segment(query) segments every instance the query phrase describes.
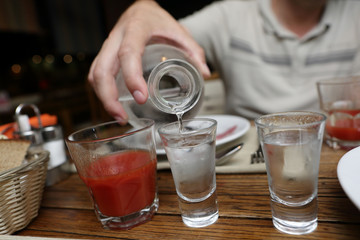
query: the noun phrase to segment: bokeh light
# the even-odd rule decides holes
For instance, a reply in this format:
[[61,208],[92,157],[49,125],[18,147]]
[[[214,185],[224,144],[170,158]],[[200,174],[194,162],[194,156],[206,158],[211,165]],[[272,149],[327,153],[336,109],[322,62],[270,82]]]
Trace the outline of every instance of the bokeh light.
[[11,71],[15,74],[20,74],[22,69],[22,68],[20,64],[13,64],[11,67]]
[[64,54],[63,61],[68,64],[72,63],[73,59],[71,55],[67,54],[65,56]]
[[46,63],[50,64],[54,63],[55,59],[54,55],[50,54],[49,54],[45,56],[45,59]]
[[39,55],[34,55],[32,58],[32,62],[35,64],[40,64],[42,61],[42,57]]

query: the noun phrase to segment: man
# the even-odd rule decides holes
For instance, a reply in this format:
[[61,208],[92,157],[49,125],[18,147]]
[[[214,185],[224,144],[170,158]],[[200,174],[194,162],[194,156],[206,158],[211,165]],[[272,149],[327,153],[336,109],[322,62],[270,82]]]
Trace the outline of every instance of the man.
[[292,110],[314,110],[317,106],[316,80],[359,74],[360,68],[359,46],[360,42],[360,2],[350,0],[274,0],[240,1],[219,1],[178,22],[154,1],[142,0],[135,2],[120,18],[104,43],[90,70],[89,80],[106,109],[115,119],[125,122],[128,118],[121,105],[117,100],[118,94],[113,78],[121,67],[128,88],[138,103],[144,103],[148,96],[146,85],[142,77],[141,58],[145,45],[154,42],[167,42],[183,49],[193,60],[198,68],[205,77],[210,74],[206,61],[213,66],[225,83],[227,112],[253,118],[265,113]]

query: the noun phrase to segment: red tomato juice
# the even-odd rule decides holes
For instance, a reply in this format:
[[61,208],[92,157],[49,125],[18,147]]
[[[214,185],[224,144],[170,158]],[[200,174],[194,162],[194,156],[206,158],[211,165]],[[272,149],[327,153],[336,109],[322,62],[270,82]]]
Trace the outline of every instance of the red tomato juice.
[[86,176],[80,176],[87,186],[97,205],[101,213],[107,216],[124,216],[138,211],[152,204],[155,196],[156,188],[156,160],[151,158],[150,153],[146,151],[130,150],[108,155],[101,158],[89,165],[85,172]]
[[[347,118],[345,119],[337,119],[335,120],[335,124],[332,124],[330,120],[327,121],[326,126],[326,130],[329,136],[342,140],[351,141],[359,141],[360,139],[360,119],[358,118]],[[336,112],[339,112],[345,113],[350,115],[354,117],[358,114],[360,113],[360,110],[336,110]],[[334,112],[330,112],[330,114],[336,113]]]

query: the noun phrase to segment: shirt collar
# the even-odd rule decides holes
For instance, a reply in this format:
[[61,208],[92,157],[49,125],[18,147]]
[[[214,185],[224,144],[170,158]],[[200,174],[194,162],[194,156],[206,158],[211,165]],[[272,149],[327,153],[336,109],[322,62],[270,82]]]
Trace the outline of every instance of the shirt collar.
[[[264,30],[270,34],[274,34],[281,38],[298,39],[297,35],[293,33],[289,30],[282,26],[280,22],[278,21],[276,16],[272,10],[271,4],[271,0],[258,0],[260,15],[263,21]],[[332,15],[334,11],[332,0],[328,0],[323,16],[318,25],[305,35],[301,40],[304,41],[311,38],[318,36],[327,30],[331,25],[335,19]]]

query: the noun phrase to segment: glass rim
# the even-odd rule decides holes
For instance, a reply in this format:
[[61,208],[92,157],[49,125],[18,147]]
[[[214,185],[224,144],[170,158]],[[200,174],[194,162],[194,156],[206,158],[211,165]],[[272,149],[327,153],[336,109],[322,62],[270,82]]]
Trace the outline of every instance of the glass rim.
[[307,111],[288,111],[286,112],[282,112],[272,113],[260,116],[261,117],[256,118],[254,122],[256,126],[264,128],[275,127],[281,129],[290,129],[295,127],[294,125],[288,126],[284,126],[274,125],[267,123],[261,123],[260,121],[266,118],[274,117],[279,116],[277,117],[284,116],[307,116],[305,115],[313,116],[317,116],[321,118],[310,123],[306,123],[297,125],[297,127],[301,128],[305,128],[320,124],[326,121],[327,118],[325,114],[319,112]]
[[75,140],[74,141],[73,136],[82,132],[100,127],[117,123],[117,124],[121,125],[119,121],[113,120],[115,121],[110,121],[94,125],[80,129],[68,135],[68,136],[65,140],[66,142],[71,143],[79,143],[83,144],[88,143],[94,143],[103,142],[115,139],[121,138],[135,134],[146,129],[150,128],[155,125],[155,124],[154,120],[146,118],[140,118],[136,121],[141,121],[144,125],[134,130],[120,135],[104,138],[95,139],[91,140]]
[[341,77],[330,79],[326,79],[317,81],[316,84],[319,85],[336,85],[345,84],[360,83],[360,76],[349,76],[347,77]]
[[[200,118],[187,119],[182,121],[183,123],[184,124],[189,122],[200,121],[204,121],[211,122],[213,123],[209,126],[205,128],[199,129],[195,132],[198,134],[199,133],[203,133],[208,132],[210,128],[212,128],[215,124],[215,126],[217,125],[217,121],[213,119],[209,118],[204,118],[198,117]],[[172,125],[177,126],[175,125],[179,125],[179,121],[174,121],[176,122],[173,122],[160,126],[158,129],[159,134],[164,135],[170,136],[173,135],[179,135],[179,132],[173,133],[166,133],[161,129],[168,127]],[[193,135],[194,133],[194,131],[189,131],[187,132],[181,133],[182,136],[186,136]]]
[[163,62],[162,62],[155,66],[153,70],[150,74],[148,78],[148,82],[149,98],[152,103],[160,110],[167,113],[174,114],[173,108],[169,102],[160,93],[160,83],[163,77],[167,75],[172,72],[171,76],[172,75],[179,72],[187,76],[185,79],[196,87],[191,87],[190,83],[187,96],[189,99],[183,98],[181,104],[175,104],[175,108],[181,107],[182,108],[186,108],[187,111],[191,110],[199,101],[203,91],[203,81],[198,81],[200,86],[196,86],[195,79],[202,79],[201,75],[196,68],[187,62],[181,59],[169,59]]

